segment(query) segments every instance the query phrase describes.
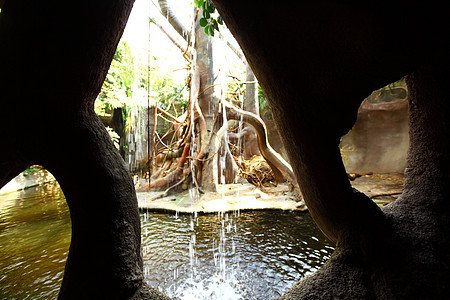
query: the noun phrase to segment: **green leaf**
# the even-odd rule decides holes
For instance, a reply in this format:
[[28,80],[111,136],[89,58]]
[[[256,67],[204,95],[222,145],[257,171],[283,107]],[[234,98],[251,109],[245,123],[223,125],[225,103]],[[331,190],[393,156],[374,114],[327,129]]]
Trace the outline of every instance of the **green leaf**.
[[211,0],[209,0],[208,3],[207,8],[210,13],[214,13],[215,9],[214,5]]
[[207,10],[203,10],[203,15],[205,19],[209,19],[210,18],[210,14]]
[[209,26],[210,35],[213,37],[214,37],[214,28],[211,26]]
[[210,26],[209,25],[204,27],[206,28],[204,30],[207,35],[209,35],[209,30]]
[[217,20],[213,20],[212,23],[213,28],[218,31],[219,31],[218,23]]
[[200,26],[205,27],[208,23],[206,19],[204,18],[202,18],[199,20]]
[[204,2],[204,0],[195,0],[195,3],[196,7],[201,8],[203,6]]
[[217,20],[217,22],[221,25],[223,25],[223,20],[221,16],[219,16]]

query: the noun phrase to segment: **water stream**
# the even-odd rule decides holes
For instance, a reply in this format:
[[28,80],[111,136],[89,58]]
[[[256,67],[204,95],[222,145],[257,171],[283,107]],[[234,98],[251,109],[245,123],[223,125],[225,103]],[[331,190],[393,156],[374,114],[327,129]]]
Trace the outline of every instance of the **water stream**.
[[[328,259],[333,249],[313,223],[309,215],[304,213],[265,211],[237,212],[200,215],[184,215],[172,213],[141,212],[145,279],[148,283],[175,299],[269,299],[285,293],[292,284],[315,270]],[[63,194],[56,183],[0,196],[0,299],[55,299],[62,279],[64,266],[70,242],[70,218]]]

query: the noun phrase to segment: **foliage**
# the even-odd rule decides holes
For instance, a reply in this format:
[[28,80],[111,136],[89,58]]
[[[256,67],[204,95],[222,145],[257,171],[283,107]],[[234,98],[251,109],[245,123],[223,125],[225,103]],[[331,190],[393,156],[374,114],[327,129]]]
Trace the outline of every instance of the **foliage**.
[[39,171],[43,169],[44,168],[38,165],[33,165],[29,167],[22,173],[26,176],[27,175],[29,175]]
[[205,32],[207,35],[214,36],[214,34],[215,30],[219,31],[219,25],[223,25],[223,21],[220,15],[216,18],[212,15],[214,14],[216,10],[214,5],[211,0],[195,0],[195,6],[200,9],[201,8],[203,13],[203,17],[199,19],[200,26],[204,27]]
[[396,81],[395,81],[380,89],[379,91],[390,90],[397,87],[406,87],[405,78],[406,77],[403,77]]
[[[148,70],[146,66],[138,61],[132,56],[130,48],[126,42],[121,41],[118,46],[100,93],[95,103],[95,110],[97,114],[102,115],[109,114],[113,109],[121,107],[128,111],[126,107],[133,105],[132,96],[136,92],[136,88],[142,90],[140,94],[144,93],[147,94],[148,78]],[[184,96],[182,92],[184,85],[175,83],[170,73],[165,73],[160,70],[158,64],[162,64],[165,62],[158,62],[157,58],[153,57],[154,62],[152,63],[150,81],[151,84],[152,98],[158,101],[158,105],[164,109],[168,109],[170,103],[185,111],[188,105],[188,101]],[[126,112],[124,116],[126,119]]]
[[258,83],[258,100],[260,109],[265,109],[268,105],[267,99],[260,85]]
[[[245,87],[246,89],[245,83],[241,82],[236,76],[230,76],[235,79],[235,81],[229,82],[227,90],[227,101],[239,107],[243,107],[242,106],[243,97],[238,97],[245,93]],[[258,102],[259,106],[260,114],[263,118],[271,120],[273,119],[270,108],[265,95],[260,85],[258,83]]]
[[107,130],[115,147],[118,149],[120,149],[120,138],[118,134],[111,128],[110,127],[106,127]]
[[261,117],[268,120],[273,120],[273,118],[267,99],[260,85],[258,83],[258,98],[260,113]]
[[[158,101],[158,106],[177,116],[184,112],[188,106],[188,101],[182,92],[185,85],[176,83],[171,76],[172,72],[167,73],[160,70],[159,65],[163,65],[165,61],[160,61],[155,57],[152,58],[150,77],[149,76],[147,64],[132,55],[131,49],[125,41],[121,41],[118,46],[100,93],[95,103],[95,112],[99,115],[110,115],[115,108],[122,108],[124,124],[127,131],[138,125],[137,111],[144,110],[148,102],[148,80],[150,79],[151,89],[151,105]],[[120,138],[112,128],[106,127],[107,130],[115,146],[119,148]]]
[[158,105],[165,110],[180,114],[180,109],[182,114],[187,109],[189,101],[185,96],[183,92],[186,85],[176,83],[170,73],[165,73],[161,72],[159,66],[153,66],[151,73],[151,83],[152,97],[158,101]]
[[235,105],[239,107],[242,107],[243,103],[243,96],[245,89],[245,84],[240,81],[237,77],[233,77],[236,80],[228,82],[227,86],[226,97],[226,101]]
[[134,65],[134,60],[131,54],[130,48],[126,42],[121,41],[118,46],[100,93],[95,103],[95,110],[97,114],[102,115],[106,114],[115,108],[122,107],[131,101],[131,97],[132,91],[131,87],[135,78]]
[[373,92],[366,98],[369,103],[375,103],[394,102],[404,100],[407,96],[407,87],[403,77],[400,79],[386,86]]

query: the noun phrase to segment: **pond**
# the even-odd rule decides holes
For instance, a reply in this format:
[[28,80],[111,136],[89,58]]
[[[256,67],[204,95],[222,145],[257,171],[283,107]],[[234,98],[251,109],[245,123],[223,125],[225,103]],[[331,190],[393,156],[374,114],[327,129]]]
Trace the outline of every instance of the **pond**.
[[[316,227],[307,213],[271,211],[234,211],[236,212],[198,215],[179,215],[175,213],[141,212],[145,278],[148,283],[174,299],[267,299],[282,295],[297,281],[319,268],[331,255],[333,247]],[[70,218],[63,194],[57,183],[0,195],[0,299],[53,299],[57,297],[70,242]]]

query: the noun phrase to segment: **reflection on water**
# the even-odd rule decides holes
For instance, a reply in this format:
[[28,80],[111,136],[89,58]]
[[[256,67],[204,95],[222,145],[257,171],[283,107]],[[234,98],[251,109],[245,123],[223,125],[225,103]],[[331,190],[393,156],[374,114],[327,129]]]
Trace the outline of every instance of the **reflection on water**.
[[56,298],[62,280],[64,267],[70,242],[71,228],[69,214],[64,196],[57,183],[53,183],[0,196],[0,299],[52,299]]
[[263,211],[237,212],[194,216],[156,213],[141,214],[144,261],[144,269],[148,283],[176,299],[268,299],[282,295],[297,281],[314,271],[328,259],[334,249],[313,223],[309,215],[304,213]]
[[[257,212],[238,212],[192,216],[151,212],[141,213],[144,268],[147,283],[172,297],[178,299],[269,299],[285,293],[292,284],[318,268],[330,255],[333,249],[313,223],[308,214],[302,213],[261,211]],[[70,242],[70,218],[64,196],[57,184],[50,184],[41,187],[0,195],[0,299],[56,299],[61,281]]]

